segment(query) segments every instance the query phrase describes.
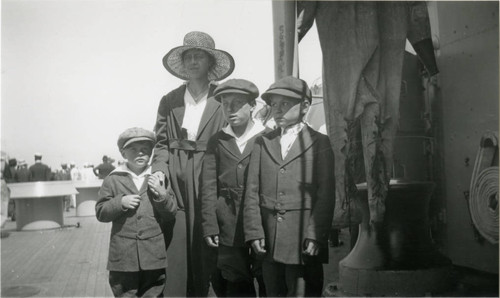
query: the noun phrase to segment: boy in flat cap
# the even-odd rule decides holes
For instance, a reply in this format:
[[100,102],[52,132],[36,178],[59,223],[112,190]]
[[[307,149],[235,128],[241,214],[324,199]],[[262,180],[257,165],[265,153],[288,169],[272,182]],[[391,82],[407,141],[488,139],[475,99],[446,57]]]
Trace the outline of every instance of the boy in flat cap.
[[311,101],[311,91],[303,80],[292,77],[285,77],[272,84],[262,97],[271,107],[274,119],[279,128],[257,139],[251,156],[244,203],[244,231],[245,239],[256,253],[265,257],[262,265],[264,282],[268,296],[285,297],[321,296],[323,284],[323,274],[322,263],[328,263],[327,241],[333,214],[335,188],[333,172],[334,167],[333,156],[328,137],[317,132],[304,123],[303,119],[309,108]]
[[155,136],[153,132],[140,128],[130,128],[123,132],[118,138],[118,147],[122,155],[127,161],[121,168],[117,168],[106,177],[99,192],[99,198],[96,204],[96,218],[102,222],[112,222],[112,226],[107,267],[109,271],[109,282],[114,296],[161,296],[165,287],[166,279],[165,269],[167,265],[165,239],[161,226],[174,219],[176,214],[177,206],[172,190],[165,187],[158,177],[151,175],[151,169],[148,164],[155,141]]
[[253,281],[254,276],[259,282],[259,297],[265,295],[261,272],[261,264],[252,256],[251,251],[244,241],[243,232],[243,224],[242,203],[248,163],[255,139],[267,131],[265,127],[259,122],[254,122],[251,115],[256,104],[255,100],[259,94],[258,88],[251,82],[243,79],[231,79],[220,85],[214,91],[215,100],[221,103],[223,114],[229,124],[216,134],[209,140],[202,167],[201,200],[201,209],[202,231],[204,239],[208,246],[218,250],[217,265],[225,282],[225,292],[221,295],[229,297],[255,297],[256,293]]

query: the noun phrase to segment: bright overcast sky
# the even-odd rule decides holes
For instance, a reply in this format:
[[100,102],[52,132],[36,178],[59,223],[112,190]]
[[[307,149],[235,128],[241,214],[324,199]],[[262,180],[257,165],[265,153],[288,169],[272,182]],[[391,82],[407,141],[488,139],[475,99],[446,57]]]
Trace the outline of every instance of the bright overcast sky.
[[[156,0],[79,0],[2,0],[2,30],[1,51],[2,74],[1,111],[1,147],[12,157],[26,160],[30,165],[33,161],[33,153],[40,152],[44,154],[44,162],[55,168],[62,162],[75,161],[80,167],[84,162],[99,163],[103,154],[122,159],[116,147],[117,136],[126,128],[136,126],[152,129],[155,122],[157,107],[162,96],[183,82],[169,74],[160,63],[164,54],[173,47],[181,45],[185,34],[194,30],[207,32],[215,39],[216,47],[232,53],[237,66],[230,78],[246,78],[256,83],[262,93],[274,80],[272,20],[271,1],[265,0]],[[321,75],[321,60],[316,28],[312,28],[300,46],[300,76],[310,84]]]

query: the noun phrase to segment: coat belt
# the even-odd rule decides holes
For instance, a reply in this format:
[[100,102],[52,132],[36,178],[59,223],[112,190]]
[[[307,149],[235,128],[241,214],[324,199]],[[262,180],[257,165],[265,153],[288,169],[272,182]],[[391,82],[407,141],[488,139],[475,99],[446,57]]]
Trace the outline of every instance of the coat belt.
[[168,140],[169,148],[171,149],[175,149],[187,151],[196,151],[201,152],[206,151],[207,147],[207,142],[205,141],[194,141],[183,139],[170,139]]
[[230,199],[232,199],[240,197],[243,195],[243,188],[222,188],[220,189],[219,190],[219,196],[224,197]]

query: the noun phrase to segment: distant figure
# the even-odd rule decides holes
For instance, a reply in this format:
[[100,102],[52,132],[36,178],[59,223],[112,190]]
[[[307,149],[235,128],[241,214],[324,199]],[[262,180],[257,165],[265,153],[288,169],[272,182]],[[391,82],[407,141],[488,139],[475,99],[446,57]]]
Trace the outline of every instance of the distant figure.
[[[70,170],[71,180],[73,181],[82,180],[81,175],[79,168],[77,168],[75,162],[70,162]],[[76,196],[77,195],[73,194],[71,196],[71,202],[70,207],[73,208],[76,206]]]
[[30,172],[28,169],[26,161],[24,159],[19,161],[17,169],[15,174],[14,177],[15,182],[29,182],[30,180]]
[[[55,180],[62,181],[72,180],[71,177],[70,169],[68,167],[67,163],[62,163],[61,165],[61,169],[58,170],[55,175]],[[71,204],[71,197],[71,195],[64,196],[64,204],[66,212],[68,212],[70,208]]]
[[79,180],[83,180],[81,178],[81,174],[79,168],[77,168],[75,163],[74,162],[70,162],[70,170],[71,180],[75,181]]
[[8,161],[8,165],[10,170],[10,174],[11,176],[7,179],[6,180],[7,183],[10,183],[15,182],[15,177],[17,164],[17,160],[14,158],[10,158]]
[[[28,169],[27,164],[25,160],[19,160],[17,168],[14,174],[14,178],[12,182],[16,183],[25,182],[29,182],[30,180],[30,173]],[[8,209],[8,215],[11,219],[13,221],[17,220],[16,219],[15,205],[15,201],[10,199]]]
[[88,163],[84,163],[84,167],[83,168],[80,172],[81,172],[81,180],[88,181],[97,179],[96,175],[94,173],[94,169],[92,164]]
[[[1,198],[0,212],[1,210],[0,217],[0,227],[4,227],[3,226],[7,219],[7,213],[10,196],[10,191],[8,187],[4,178],[4,172],[7,167],[8,169],[8,164],[7,162],[8,158],[5,152],[1,152],[1,157],[0,161],[1,167],[1,171],[0,175],[1,181],[1,194],[0,200]],[[9,235],[2,232],[2,237]]]
[[36,153],[34,157],[35,161],[34,165],[30,166],[29,170],[30,174],[30,181],[36,182],[39,181],[50,181],[52,178],[52,173],[50,167],[42,163],[42,156],[40,153]]
[[96,168],[93,169],[94,174],[100,178],[98,179],[103,179],[111,173],[115,168],[111,163],[112,158],[111,160],[108,156],[104,155],[102,158],[103,163],[99,164]]

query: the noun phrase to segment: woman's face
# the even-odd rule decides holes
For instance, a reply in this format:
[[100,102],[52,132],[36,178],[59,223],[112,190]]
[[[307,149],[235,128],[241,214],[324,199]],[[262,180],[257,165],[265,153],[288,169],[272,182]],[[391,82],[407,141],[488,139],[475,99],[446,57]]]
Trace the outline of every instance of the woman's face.
[[208,73],[212,65],[212,60],[208,53],[202,50],[196,49],[192,49],[187,51],[183,55],[183,64],[184,68],[190,79],[200,79],[208,77]]

